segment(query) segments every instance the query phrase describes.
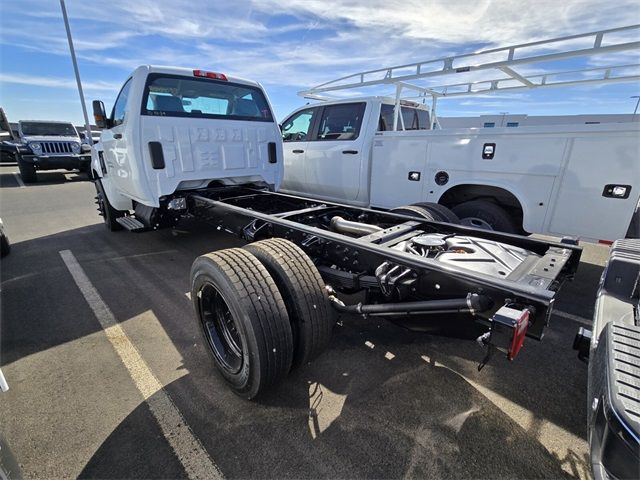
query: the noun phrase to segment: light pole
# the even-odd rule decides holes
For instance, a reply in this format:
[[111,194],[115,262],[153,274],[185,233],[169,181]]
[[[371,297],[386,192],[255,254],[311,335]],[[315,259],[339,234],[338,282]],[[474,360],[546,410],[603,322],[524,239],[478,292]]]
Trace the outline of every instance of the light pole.
[[632,120],[636,118],[635,117],[637,113],[638,107],[640,103],[640,95],[635,95],[630,97],[631,98],[635,98],[639,99],[637,100],[633,114]]
[[499,126],[504,127],[505,116],[510,112],[500,112],[501,116],[502,114],[501,125]]
[[91,128],[86,108],[84,96],[79,72],[74,48],[69,24],[64,0],[60,0],[60,4],[68,40],[69,47],[77,84],[80,100],[85,122],[85,132],[89,145],[94,144],[91,140]]

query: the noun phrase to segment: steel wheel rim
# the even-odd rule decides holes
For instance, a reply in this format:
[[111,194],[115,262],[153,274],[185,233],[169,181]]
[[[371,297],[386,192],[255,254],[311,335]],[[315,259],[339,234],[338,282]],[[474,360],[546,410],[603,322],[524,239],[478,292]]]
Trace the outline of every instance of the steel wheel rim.
[[209,346],[220,366],[229,373],[236,374],[241,370],[243,363],[243,353],[242,342],[235,319],[222,295],[211,283],[207,283],[199,290],[199,316],[202,327]]
[[483,229],[492,231],[495,230],[491,224],[480,218],[476,217],[468,217],[460,219],[460,224],[466,226]]

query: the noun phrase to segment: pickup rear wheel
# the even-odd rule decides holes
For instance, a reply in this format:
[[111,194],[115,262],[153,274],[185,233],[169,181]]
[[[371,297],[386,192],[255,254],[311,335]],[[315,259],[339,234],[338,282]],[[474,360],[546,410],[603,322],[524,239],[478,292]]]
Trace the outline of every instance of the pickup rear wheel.
[[461,219],[451,210],[443,205],[437,203],[431,202],[421,202],[410,205],[410,206],[420,207],[425,209],[431,213],[435,221],[440,221],[448,223],[459,224]]
[[399,207],[390,210],[390,213],[394,213],[417,217],[432,221],[438,221],[434,215],[430,211],[425,208],[421,206],[411,205]]
[[488,200],[473,200],[457,205],[452,209],[460,218],[460,223],[463,225],[489,230],[494,230],[513,234],[518,233],[519,230],[515,220],[504,208]]
[[118,218],[124,216],[124,212],[116,209],[111,205],[105,193],[101,180],[98,178],[94,181],[97,193],[95,199],[99,214],[103,217],[104,222],[107,228],[111,231],[117,231],[123,228],[116,220]]
[[291,366],[293,350],[291,329],[284,302],[273,279],[259,260],[246,250],[233,248],[210,253],[196,258],[191,270],[191,296],[204,339],[218,370],[234,392],[250,400],[286,376]]
[[292,369],[308,363],[324,351],[329,342],[336,319],[335,311],[331,308],[323,280],[317,268],[307,254],[292,242],[282,239],[269,239],[250,244],[244,247],[262,263],[274,280],[285,302],[293,335],[293,358]]
[[37,182],[37,175],[35,165],[31,163],[25,161],[19,156],[17,156],[17,160],[18,166],[20,173],[21,178],[24,183],[33,183]]

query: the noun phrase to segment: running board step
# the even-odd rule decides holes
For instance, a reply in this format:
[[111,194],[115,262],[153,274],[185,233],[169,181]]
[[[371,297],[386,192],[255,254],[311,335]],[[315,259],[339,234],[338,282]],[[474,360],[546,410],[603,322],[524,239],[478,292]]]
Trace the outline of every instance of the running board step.
[[134,232],[139,232],[147,230],[147,227],[141,222],[135,218],[130,216],[125,216],[116,218],[116,222],[120,224],[124,228],[129,231]]

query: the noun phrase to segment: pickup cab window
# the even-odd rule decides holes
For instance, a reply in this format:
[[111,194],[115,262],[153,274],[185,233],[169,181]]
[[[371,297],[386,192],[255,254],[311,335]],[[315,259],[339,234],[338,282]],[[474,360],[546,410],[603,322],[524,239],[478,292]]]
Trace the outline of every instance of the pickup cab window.
[[362,122],[366,104],[363,102],[349,104],[331,105],[324,107],[319,124],[319,128],[315,140],[353,140],[357,138],[359,134]]
[[[425,110],[402,106],[401,109],[402,118],[405,126],[405,130],[424,130],[429,129],[429,112]],[[393,130],[394,109],[394,105],[382,104],[378,131],[388,131]],[[398,120],[398,130],[401,130],[400,120]]]
[[112,122],[113,126],[119,125],[123,123],[125,115],[125,111],[132,80],[131,77],[124,85],[121,90],[115,103],[112,114]]
[[313,114],[316,109],[307,109],[297,113],[282,123],[282,131],[283,141],[287,142],[296,141],[306,141],[310,130],[312,122]]
[[215,118],[219,119],[272,122],[273,117],[262,91],[256,87],[227,81],[204,78],[187,78],[181,76],[158,74],[152,74],[148,77],[143,98],[142,109],[142,115],[196,118]]

